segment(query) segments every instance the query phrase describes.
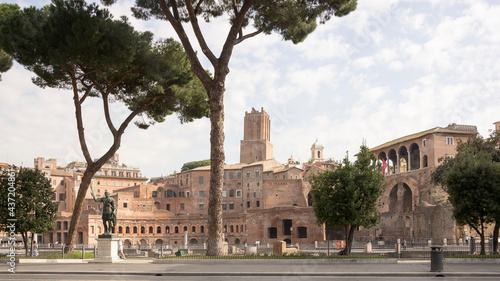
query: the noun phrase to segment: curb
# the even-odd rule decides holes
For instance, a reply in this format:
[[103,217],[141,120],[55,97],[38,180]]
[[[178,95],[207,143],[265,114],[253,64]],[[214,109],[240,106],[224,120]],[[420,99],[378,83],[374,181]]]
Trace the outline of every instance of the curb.
[[243,262],[246,264],[266,264],[270,262],[274,264],[281,265],[286,265],[295,264],[299,265],[304,264],[342,264],[346,263],[353,264],[395,264],[399,261],[393,257],[388,259],[153,259],[153,264],[208,264],[214,263],[223,264],[239,264]]
[[[66,275],[70,274],[75,275],[101,275],[130,276],[153,276],[184,277],[190,276],[199,277],[217,277],[226,276],[239,277],[244,276],[265,277],[290,276],[327,277],[329,276],[334,277],[500,277],[500,273],[490,272],[362,272],[358,273],[352,272],[159,272],[155,273],[133,272],[125,272],[121,271],[113,272],[94,272],[90,271],[82,272],[41,271],[15,271],[19,274],[37,274],[60,275]],[[3,274],[11,274],[6,272]]]
[[478,258],[445,258],[444,261],[444,263],[454,264],[461,263],[465,263],[469,264],[473,263],[488,264],[500,264],[500,258],[486,258],[482,259]]
[[19,259],[15,261],[17,262],[15,263],[24,264],[29,264],[48,263],[65,263],[63,264],[72,263],[88,263],[89,261],[90,260],[76,259]]

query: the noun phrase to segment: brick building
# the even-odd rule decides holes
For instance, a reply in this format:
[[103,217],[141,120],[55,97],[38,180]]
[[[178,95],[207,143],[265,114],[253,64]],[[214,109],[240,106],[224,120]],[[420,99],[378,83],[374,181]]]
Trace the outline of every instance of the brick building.
[[451,124],[444,128],[438,127],[399,138],[370,149],[371,153],[378,159],[388,164],[385,180],[385,191],[379,200],[380,206],[380,223],[371,229],[365,229],[358,235],[358,239],[372,240],[376,238],[387,240],[395,240],[399,238],[429,240],[441,242],[445,237],[451,243],[458,242],[458,239],[475,233],[464,227],[457,225],[453,217],[451,204],[447,201],[447,195],[443,189],[431,182],[431,174],[444,158],[453,158],[456,153],[457,144],[477,134],[476,126]]
[[[308,244],[325,240],[325,227],[317,225],[312,206],[309,180],[311,174],[334,168],[337,164],[331,160],[325,160],[323,146],[317,140],[311,147],[311,161],[301,166],[292,156],[283,164],[273,158],[270,136],[270,118],[264,110],[258,111],[254,109],[244,115],[244,136],[241,142],[240,163],[225,165],[222,199],[223,223],[225,238],[230,244],[255,243],[272,243],[278,239],[293,243]],[[385,177],[386,189],[380,200],[381,223],[370,229],[363,229],[354,236],[358,240],[413,238],[456,239],[463,236],[466,230],[456,225],[451,212],[451,208],[442,189],[431,184],[430,175],[442,157],[454,157],[458,140],[464,140],[477,133],[476,127],[452,124],[444,128],[439,127],[396,139],[371,149],[373,155],[389,164]],[[116,233],[128,244],[183,244],[187,232],[188,244],[201,244],[207,242],[208,202],[210,178],[210,167],[201,167],[167,176],[157,177],[147,184],[139,169],[120,165],[117,155],[94,176],[93,186],[98,196],[108,190],[118,205]],[[79,162],[57,169],[55,159],[36,158],[34,165],[46,169],[54,184],[55,200],[60,202],[60,212],[55,231],[41,235],[42,243],[65,242],[75,196],[85,167]],[[89,193],[85,202],[78,231],[77,243],[94,244],[98,235],[103,233],[100,205],[92,200]],[[333,232],[331,239],[343,239],[340,232]],[[496,128],[500,127],[500,122],[495,122]]]
[[[241,142],[240,158],[243,163],[224,165],[224,175],[222,208],[225,239],[231,244],[250,243],[271,243],[279,239],[295,243],[310,243],[323,240],[323,227],[316,226],[314,214],[311,207],[310,196],[308,202],[309,184],[303,180],[304,170],[296,166],[300,164],[291,157],[287,163],[282,164],[272,157],[273,146],[270,141],[270,117],[264,110],[253,110],[244,114],[244,138]],[[210,166],[198,168],[164,177],[158,177],[148,185],[138,169],[134,170],[118,163],[118,154],[94,176],[93,185],[97,196],[109,191],[118,204],[116,233],[128,244],[180,244],[184,242],[185,231],[188,235],[188,244],[206,243],[210,173]],[[75,189],[63,178],[72,172],[76,181],[84,170],[84,166],[73,163],[64,169],[54,170],[56,163],[53,159],[46,160],[37,158],[35,162],[46,163],[45,168],[51,171],[49,175],[54,182],[55,200],[60,201],[60,215],[56,225],[56,230],[42,235],[43,243],[65,243],[71,213],[66,212],[71,204],[65,204],[62,199],[74,200]],[[77,243],[95,243],[97,236],[103,232],[101,217],[100,203],[94,202],[88,193],[82,213],[78,234]]]

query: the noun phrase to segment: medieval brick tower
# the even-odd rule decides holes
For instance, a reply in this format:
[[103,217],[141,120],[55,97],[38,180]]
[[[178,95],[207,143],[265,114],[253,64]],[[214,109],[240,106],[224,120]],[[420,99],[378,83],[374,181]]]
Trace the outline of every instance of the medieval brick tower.
[[251,163],[264,160],[271,159],[273,158],[273,146],[270,141],[270,122],[269,115],[261,108],[260,112],[252,108],[251,113],[245,112],[244,123],[244,138],[241,142],[240,151],[240,163]]

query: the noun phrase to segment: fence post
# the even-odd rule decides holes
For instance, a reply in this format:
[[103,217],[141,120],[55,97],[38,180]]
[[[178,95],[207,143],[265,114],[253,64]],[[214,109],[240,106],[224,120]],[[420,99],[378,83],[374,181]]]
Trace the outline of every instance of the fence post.
[[86,258],[85,257],[85,244],[82,244],[82,259]]
[[65,246],[66,245],[62,244],[62,259],[64,259],[64,252]]
[[493,239],[491,239],[493,238],[489,239],[490,248],[490,252],[493,256],[494,252],[493,243]]
[[470,253],[471,255],[475,254],[476,248],[475,242],[475,238],[473,237],[471,237],[470,240]]
[[94,246],[94,251],[93,249],[94,253],[94,260],[96,258],[97,254],[97,249],[95,243]]
[[400,239],[397,239],[397,242],[395,246],[395,250],[397,259],[400,259],[401,257],[401,243]]

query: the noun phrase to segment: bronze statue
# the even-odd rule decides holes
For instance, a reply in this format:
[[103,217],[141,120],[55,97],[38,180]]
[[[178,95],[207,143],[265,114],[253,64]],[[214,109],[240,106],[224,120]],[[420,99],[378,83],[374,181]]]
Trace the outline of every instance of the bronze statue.
[[107,191],[105,191],[105,197],[101,198],[96,198],[93,192],[91,194],[95,202],[103,202],[102,219],[103,219],[104,231],[104,235],[108,235],[114,232],[114,228],[116,224],[116,215],[117,209],[115,200],[113,198],[109,197],[110,193]]

